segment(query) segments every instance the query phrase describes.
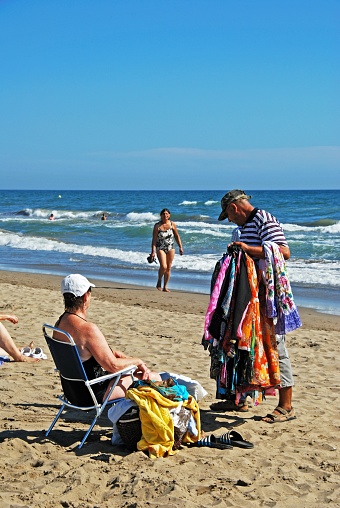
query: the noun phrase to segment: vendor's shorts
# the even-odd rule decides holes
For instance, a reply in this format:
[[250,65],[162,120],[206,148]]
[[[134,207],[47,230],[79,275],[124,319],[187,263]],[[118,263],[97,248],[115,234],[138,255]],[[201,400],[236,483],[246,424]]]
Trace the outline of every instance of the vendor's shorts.
[[276,335],[276,339],[278,348],[279,362],[281,382],[281,386],[282,388],[294,386],[294,381],[292,373],[291,363],[289,357],[287,349],[285,344],[286,340],[286,335]]

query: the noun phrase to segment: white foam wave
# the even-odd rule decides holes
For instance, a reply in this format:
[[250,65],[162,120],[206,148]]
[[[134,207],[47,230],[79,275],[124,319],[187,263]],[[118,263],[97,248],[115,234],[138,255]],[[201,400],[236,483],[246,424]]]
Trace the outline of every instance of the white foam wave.
[[132,263],[138,263],[140,256],[134,251],[122,251],[118,249],[112,249],[104,247],[97,247],[86,245],[68,244],[51,239],[26,236],[9,233],[0,233],[0,246],[4,246],[23,250],[48,252],[52,251],[57,252],[75,254],[80,254],[92,256],[99,256],[114,259],[129,261]]
[[314,262],[307,262],[303,260],[290,260],[287,264],[287,269],[289,277],[291,283],[309,285],[315,285],[335,287],[340,287],[340,262],[326,262],[322,260],[317,260]]
[[149,212],[145,213],[129,212],[126,217],[130,221],[136,222],[143,221],[150,222],[150,221],[154,222],[160,219],[159,215]]
[[[76,255],[107,258],[111,263],[114,261],[122,262],[127,266],[146,266],[146,258],[149,252],[126,251],[104,247],[96,247],[89,245],[85,245],[69,244],[51,239],[23,235],[5,232],[0,231],[0,247],[18,249],[30,251],[51,252],[56,252],[68,254],[73,259],[78,259]],[[322,260],[317,260],[310,262],[300,259],[290,259],[287,264],[288,273],[291,283],[320,286],[326,286],[340,288],[340,261],[328,262]],[[212,274],[216,263],[218,259],[215,254],[191,255],[180,256],[177,254],[174,261],[174,269],[205,274]],[[156,268],[157,264],[152,267]]]
[[218,201],[212,200],[207,200],[204,204],[208,206],[213,205],[218,203]]
[[302,226],[294,224],[281,224],[284,230],[284,231],[295,232],[306,232],[310,233],[314,232],[329,233],[335,234],[340,233],[340,221],[336,223],[331,225],[325,226],[316,226],[312,227],[308,226]]
[[[48,209],[39,208],[37,209],[26,208],[20,212],[14,217],[21,220],[29,218],[30,219],[48,219],[48,218],[52,212],[57,219],[72,219],[70,220],[79,219],[88,219],[99,216],[104,212],[100,211],[72,211],[68,210]],[[13,220],[13,217],[10,218]]]
[[224,231],[217,231],[211,228],[193,229],[188,229],[182,228],[180,233],[184,233],[192,235],[196,234],[199,235],[212,236],[216,238],[224,238],[227,243],[232,240],[231,239],[231,231],[229,234]]
[[233,230],[236,226],[234,224],[230,225],[227,223],[223,224],[219,223],[199,222],[195,221],[188,221],[184,222],[180,221],[176,221],[177,226],[183,228],[181,229],[190,228],[195,228],[199,229],[201,228],[203,229],[208,228],[216,231],[223,230],[228,232]]
[[183,202],[179,203],[179,206],[196,205],[197,205],[197,201],[190,201],[184,200]]

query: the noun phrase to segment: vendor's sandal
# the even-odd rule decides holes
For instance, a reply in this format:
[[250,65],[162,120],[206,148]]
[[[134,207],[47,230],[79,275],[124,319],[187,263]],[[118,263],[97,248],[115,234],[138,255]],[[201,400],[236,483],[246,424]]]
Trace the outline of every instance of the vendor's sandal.
[[229,411],[248,412],[248,405],[246,404],[242,404],[242,403],[238,405],[233,401],[227,400],[226,401],[222,401],[216,402],[210,405],[210,409],[216,411],[223,411],[221,412]]
[[211,435],[199,440],[191,445],[191,447],[207,447],[221,449],[231,449],[234,447],[228,443],[224,443],[220,442],[218,438],[217,439],[214,435]]
[[276,411],[280,414],[271,413],[262,418],[262,421],[264,421],[271,424],[274,423],[284,422],[296,419],[295,412],[293,408],[292,409],[288,411],[283,408],[279,406],[277,406],[274,411]]
[[249,449],[255,447],[252,443],[245,440],[243,438],[238,432],[234,431],[231,431],[224,434],[223,434],[217,438],[220,443],[224,444],[228,444],[234,447],[246,448]]

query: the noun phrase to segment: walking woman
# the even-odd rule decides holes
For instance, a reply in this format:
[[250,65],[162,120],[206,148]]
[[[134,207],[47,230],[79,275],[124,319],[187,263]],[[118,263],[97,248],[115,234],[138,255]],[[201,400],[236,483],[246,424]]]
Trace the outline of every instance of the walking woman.
[[161,220],[154,225],[151,249],[151,256],[154,258],[156,253],[160,266],[158,273],[158,278],[156,287],[160,292],[162,289],[162,278],[163,280],[163,291],[169,292],[168,285],[171,269],[175,254],[175,248],[174,241],[178,244],[180,256],[184,253],[180,237],[175,223],[170,220],[170,211],[165,207],[160,213]]

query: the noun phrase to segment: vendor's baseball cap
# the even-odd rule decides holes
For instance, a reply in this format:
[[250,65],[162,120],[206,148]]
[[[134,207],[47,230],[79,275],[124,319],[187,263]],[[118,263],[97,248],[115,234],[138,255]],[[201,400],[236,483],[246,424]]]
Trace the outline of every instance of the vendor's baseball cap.
[[95,287],[95,284],[90,283],[88,279],[80,274],[70,274],[63,279],[61,283],[61,290],[62,294],[67,293],[71,293],[77,297],[82,296],[88,291],[90,287]]
[[251,199],[251,196],[246,194],[243,190],[236,189],[229,191],[221,200],[221,205],[222,211],[219,216],[218,219],[220,221],[226,219],[228,215],[226,210],[227,208],[231,203],[236,201],[240,199]]

